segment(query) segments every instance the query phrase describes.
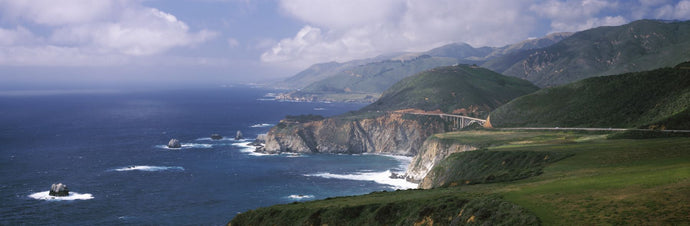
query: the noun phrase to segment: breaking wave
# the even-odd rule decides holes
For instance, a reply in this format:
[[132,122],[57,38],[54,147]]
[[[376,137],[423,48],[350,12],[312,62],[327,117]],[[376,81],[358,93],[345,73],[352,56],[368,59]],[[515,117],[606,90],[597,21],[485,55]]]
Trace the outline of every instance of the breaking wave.
[[252,142],[242,142],[240,143],[234,143],[231,145],[242,148],[240,150],[240,151],[248,154],[254,156],[263,156],[272,155],[274,154],[270,154],[255,152],[256,148],[255,146],[249,145]]
[[260,124],[256,124],[249,126],[252,128],[260,128],[273,126],[275,124],[262,123]]
[[182,143],[180,148],[170,148],[166,145],[156,145],[157,148],[159,148],[171,150],[187,149],[198,148],[206,149],[208,148],[212,148],[213,146],[212,144],[208,144],[192,143]]
[[293,195],[289,195],[287,198],[295,200],[312,199],[316,197],[313,195],[305,195],[297,194],[299,195],[294,194]]
[[224,137],[220,139],[216,140],[213,139],[209,137],[206,137],[202,138],[195,139],[198,141],[241,141],[245,139],[235,140],[234,137]]
[[156,166],[140,165],[142,166],[136,165],[138,166],[130,166],[114,169],[111,171],[146,171],[150,172],[159,171],[164,171],[168,170],[173,171],[182,171],[186,170],[182,167],[178,166]]
[[35,199],[40,200],[57,201],[61,201],[82,200],[87,200],[92,199],[94,198],[92,194],[85,193],[83,194],[74,192],[70,192],[68,196],[51,196],[49,195],[49,191],[45,191],[43,192],[39,192],[29,195],[29,197]]
[[393,189],[413,189],[418,187],[418,184],[413,183],[409,182],[404,179],[394,178],[390,178],[391,174],[391,170],[387,170],[382,172],[359,172],[351,174],[342,174],[324,173],[306,174],[305,176],[326,178],[329,179],[355,180],[358,181],[371,181],[375,182],[379,184],[389,185]]

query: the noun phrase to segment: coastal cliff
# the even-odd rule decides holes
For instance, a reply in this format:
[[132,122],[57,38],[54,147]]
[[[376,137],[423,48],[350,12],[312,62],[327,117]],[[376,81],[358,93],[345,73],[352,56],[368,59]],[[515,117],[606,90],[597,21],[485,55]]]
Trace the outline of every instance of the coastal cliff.
[[264,152],[269,153],[291,152],[304,153],[345,153],[349,154],[374,153],[413,156],[418,153],[422,144],[426,138],[436,133],[446,132],[447,124],[437,116],[414,115],[390,112],[376,116],[352,118],[344,117],[337,117],[305,122],[297,122],[284,120],[268,132]]
[[430,137],[424,142],[420,151],[412,160],[405,174],[407,180],[416,183],[420,183],[431,170],[436,165],[450,155],[454,153],[474,150],[478,149],[476,147],[440,139],[433,136]]

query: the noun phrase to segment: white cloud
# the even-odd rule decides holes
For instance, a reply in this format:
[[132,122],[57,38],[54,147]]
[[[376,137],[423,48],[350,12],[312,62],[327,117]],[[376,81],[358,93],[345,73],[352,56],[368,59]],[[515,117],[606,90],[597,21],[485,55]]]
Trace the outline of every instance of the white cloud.
[[18,26],[14,29],[6,29],[0,28],[0,46],[19,45],[24,45],[39,42],[38,38],[34,36],[32,32],[22,26]]
[[227,41],[228,45],[230,48],[234,48],[240,45],[240,44],[238,40],[234,38],[228,38]]
[[7,41],[8,37],[0,38],[0,65],[65,65],[72,66],[95,65],[115,65],[132,61],[131,57],[155,55],[176,47],[187,47],[202,43],[216,36],[216,32],[205,30],[191,32],[188,26],[174,16],[156,9],[143,6],[138,1],[118,0],[107,1],[103,0],[96,1],[78,0],[56,1],[45,0],[27,1],[0,1],[0,10],[3,14],[3,19],[24,22],[47,28],[48,32],[42,36],[21,26],[13,30],[0,28],[0,32],[11,33],[15,37],[21,36],[27,39],[40,41],[17,43],[17,41]]
[[[333,41],[329,40],[322,34],[321,29],[310,26],[305,26],[292,38],[282,40],[276,44],[268,51],[261,55],[261,60],[265,62],[276,62],[301,67],[309,66],[303,62],[317,62],[323,60],[320,57],[325,54],[334,53],[341,53],[350,51],[341,40],[337,40]],[[301,56],[297,59],[293,58],[293,56]]]
[[396,19],[396,15],[400,14],[406,4],[402,1],[394,0],[378,0],[374,1],[368,0],[331,0],[327,1],[309,0],[283,0],[280,3],[282,9],[299,19],[314,25],[332,28],[341,28],[345,29],[356,26],[367,25],[371,23],[378,23]]
[[[531,5],[529,9],[550,22],[552,30],[549,32],[578,31],[585,30],[591,28],[601,26],[609,26],[620,25],[629,21],[621,15],[603,15],[610,11],[614,11],[622,6],[616,1],[590,0],[568,0],[564,1],[558,0],[549,0],[547,1]],[[650,0],[646,0],[647,4],[655,4]]]
[[417,1],[413,0],[355,1],[283,0],[280,5],[284,11],[307,24],[292,38],[283,39],[262,55],[261,61],[289,65],[296,67],[304,67],[313,63],[336,60],[341,61],[373,56],[383,53],[397,51],[421,51],[444,44],[461,41],[477,46],[490,45],[503,45],[526,38],[532,29],[534,18],[520,13],[526,10],[527,0],[507,1],[435,0]]
[[629,21],[621,16],[616,16],[614,17],[608,16],[601,18],[592,18],[584,19],[584,21],[575,23],[570,23],[567,21],[552,21],[551,26],[554,30],[551,32],[574,31],[580,31],[596,27],[605,26],[615,26],[624,24]]
[[63,0],[59,1],[49,0],[35,0],[27,1],[5,0],[0,0],[0,9],[5,17],[29,21],[33,23],[45,25],[66,25],[78,23],[86,23],[105,19],[113,16],[114,12],[126,6],[127,1],[109,1],[101,0],[97,1],[79,0]]
[[[342,61],[373,56],[387,52],[404,51],[421,51],[452,42],[465,42],[475,46],[498,46],[523,40],[539,32],[548,33],[562,31],[579,31],[601,26],[614,26],[624,24],[634,20],[645,18],[656,19],[690,19],[690,0],[640,0],[634,1],[612,0],[488,0],[482,1],[460,0],[385,0],[377,1],[355,0],[280,0],[280,7],[286,14],[304,22],[305,26],[293,37],[283,39],[262,54],[261,60],[269,63],[287,65],[299,68],[315,63],[335,60]],[[550,27],[545,30],[539,24],[545,24]]]
[[680,1],[673,9],[673,14],[670,19],[677,19],[686,20],[690,19],[690,0],[683,0],[685,1]]

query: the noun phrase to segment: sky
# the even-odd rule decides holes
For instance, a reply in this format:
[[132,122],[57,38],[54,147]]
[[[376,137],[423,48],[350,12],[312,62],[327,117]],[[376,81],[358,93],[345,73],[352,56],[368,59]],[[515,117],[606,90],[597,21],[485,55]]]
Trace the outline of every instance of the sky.
[[480,1],[460,0],[96,0],[0,0],[0,91],[27,89],[91,88],[96,87],[159,87],[216,86],[251,82],[262,83],[278,80],[293,75],[315,63],[335,61],[340,62],[371,57],[392,52],[418,52],[454,42],[464,42],[476,47],[505,45],[555,32],[584,30],[595,27],[620,25],[641,19],[690,20],[690,0],[484,0]]

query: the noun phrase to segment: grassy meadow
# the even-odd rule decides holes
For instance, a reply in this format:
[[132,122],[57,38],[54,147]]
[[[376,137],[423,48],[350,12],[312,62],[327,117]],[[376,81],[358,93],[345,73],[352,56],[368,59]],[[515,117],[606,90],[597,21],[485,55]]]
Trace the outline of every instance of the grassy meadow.
[[[690,137],[679,137],[636,139],[620,139],[602,132],[477,130],[456,132],[435,135],[433,139],[476,145],[486,154],[453,154],[440,164],[449,172],[454,172],[452,168],[477,171],[471,175],[479,175],[483,173],[510,172],[536,168],[530,162],[538,163],[538,171],[531,170],[526,179],[523,174],[512,179],[465,184],[463,174],[447,175],[444,185],[433,189],[380,192],[359,196],[330,198],[325,200],[279,205],[252,210],[237,216],[230,224],[235,225],[296,225],[343,225],[428,225],[483,224],[604,225],[616,224],[655,225],[690,225],[690,143]],[[523,156],[521,164],[501,164],[512,154],[497,154],[497,152],[511,152]],[[552,161],[538,161],[547,153],[557,155],[559,159]],[[470,163],[472,158],[481,158],[485,160]]]

